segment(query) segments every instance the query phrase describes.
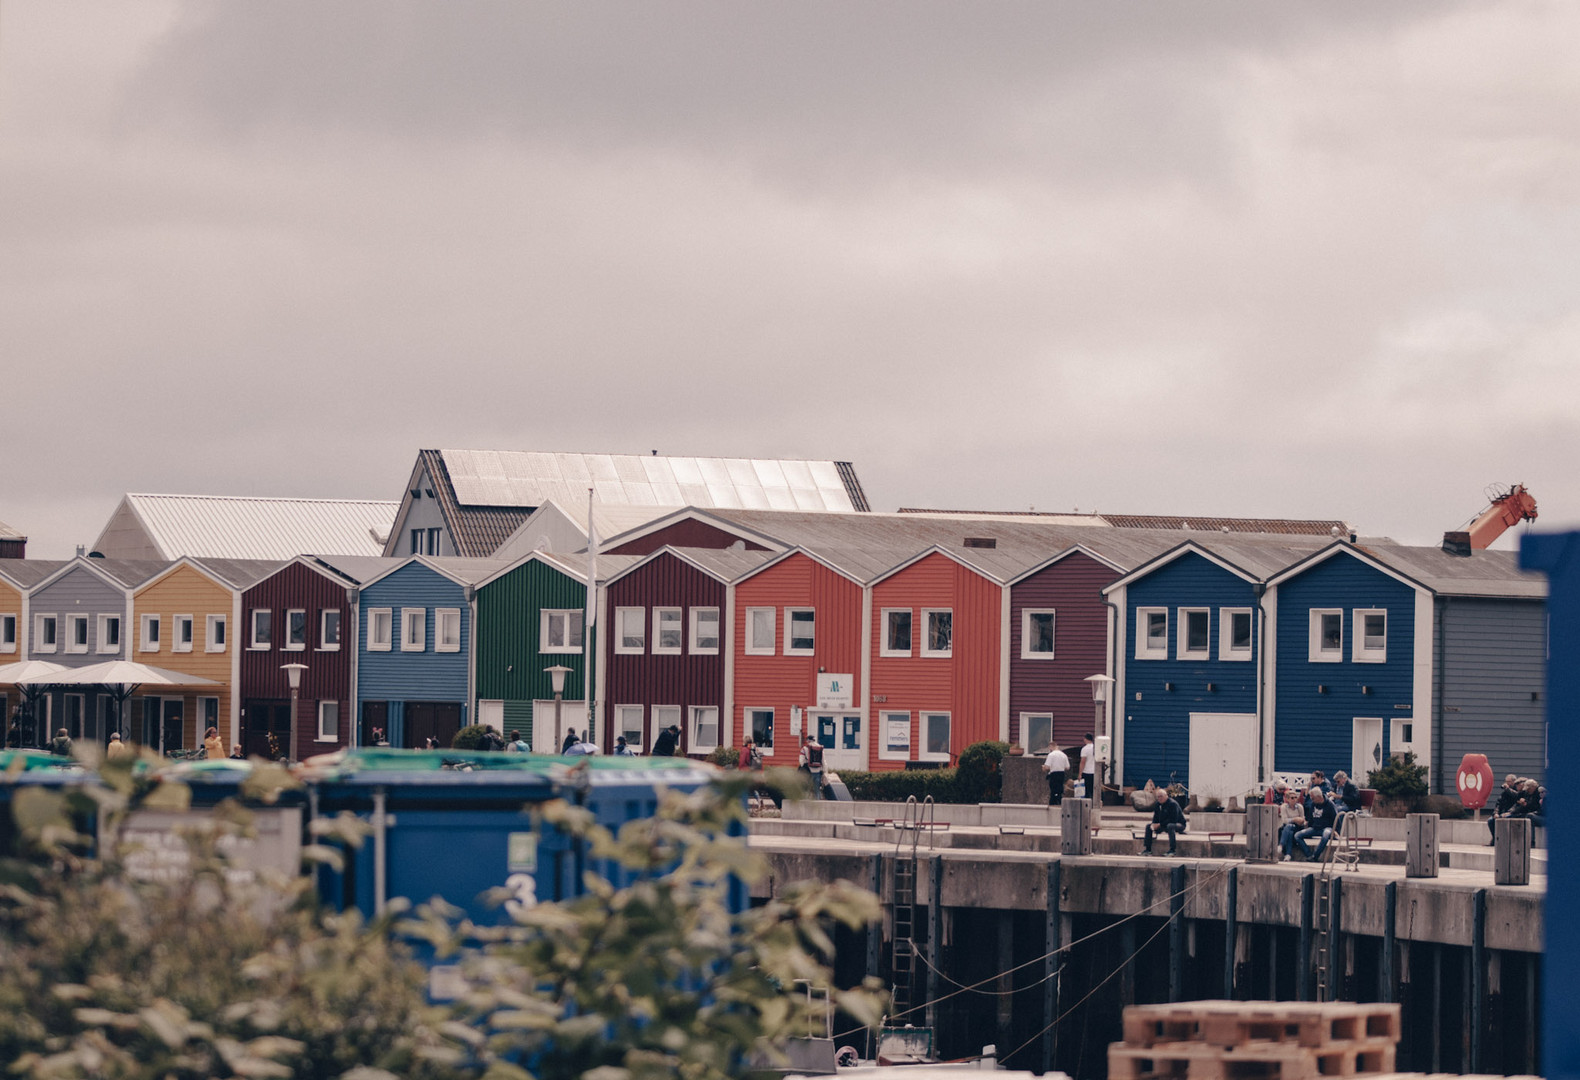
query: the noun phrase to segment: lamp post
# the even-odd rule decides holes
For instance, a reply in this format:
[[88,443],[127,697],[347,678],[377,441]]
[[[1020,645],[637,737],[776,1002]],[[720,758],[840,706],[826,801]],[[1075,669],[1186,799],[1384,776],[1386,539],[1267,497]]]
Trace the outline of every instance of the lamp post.
[[1110,756],[1111,741],[1107,730],[1105,706],[1109,695],[1109,687],[1116,681],[1104,672],[1087,677],[1085,681],[1091,685],[1095,711],[1094,730],[1094,786],[1096,790],[1087,794],[1092,800],[1092,821],[1095,826],[1099,823],[1104,769]]
[[572,669],[563,665],[556,664],[543,670],[550,676],[554,703],[554,743],[550,753],[558,753],[561,744],[562,726],[562,706],[565,677]]
[[307,665],[293,662],[281,666],[287,676],[290,692],[290,713],[289,760],[293,762],[298,761],[298,697],[302,674],[307,670]]

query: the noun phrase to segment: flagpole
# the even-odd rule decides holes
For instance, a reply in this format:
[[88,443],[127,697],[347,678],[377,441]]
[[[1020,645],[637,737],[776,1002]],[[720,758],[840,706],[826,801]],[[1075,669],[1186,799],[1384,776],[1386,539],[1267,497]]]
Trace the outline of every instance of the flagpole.
[[588,554],[587,606],[584,618],[584,695],[587,707],[587,726],[592,730],[587,739],[596,746],[600,744],[602,734],[597,732],[595,696],[596,674],[594,667],[596,656],[597,576],[597,560],[598,538],[593,516],[593,504],[594,488],[588,487]]

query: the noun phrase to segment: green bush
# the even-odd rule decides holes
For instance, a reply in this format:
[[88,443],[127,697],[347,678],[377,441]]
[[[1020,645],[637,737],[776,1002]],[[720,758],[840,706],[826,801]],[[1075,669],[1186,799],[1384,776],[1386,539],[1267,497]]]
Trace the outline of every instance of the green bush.
[[491,729],[486,725],[478,724],[462,728],[458,731],[451,744],[453,749],[468,750],[477,750],[485,748],[484,740],[487,732]]
[[890,770],[871,772],[837,772],[854,799],[860,801],[903,802],[910,796],[915,796],[919,802],[929,795],[938,803],[955,803],[963,801],[958,797],[957,770],[952,769]]
[[1431,794],[1421,800],[1419,804],[1419,812],[1436,814],[1445,820],[1458,819],[1466,816],[1466,811],[1460,799],[1456,796]]
[[736,768],[740,759],[740,752],[738,748],[720,746],[707,756],[706,761],[722,768]]
[[1008,744],[1000,741],[989,740],[970,744],[960,755],[957,772],[958,801],[966,803],[1000,802],[1002,786],[1002,760],[1009,750]]
[[1428,794],[1427,766],[1416,764],[1415,754],[1407,752],[1401,755],[1393,755],[1383,768],[1368,773],[1367,786],[1376,790],[1380,796],[1402,803],[1413,803]]

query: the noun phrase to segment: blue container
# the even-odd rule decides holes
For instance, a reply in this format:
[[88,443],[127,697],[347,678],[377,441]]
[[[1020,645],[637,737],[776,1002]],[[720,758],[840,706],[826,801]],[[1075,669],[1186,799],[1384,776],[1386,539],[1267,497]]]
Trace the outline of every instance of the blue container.
[[[20,787],[44,787],[57,790],[98,782],[97,774],[85,770],[68,759],[38,750],[15,749],[0,751],[0,855],[11,856],[20,854],[19,839],[12,813],[12,798]],[[94,836],[97,831],[96,815],[84,809],[74,820],[74,827],[83,835]]]

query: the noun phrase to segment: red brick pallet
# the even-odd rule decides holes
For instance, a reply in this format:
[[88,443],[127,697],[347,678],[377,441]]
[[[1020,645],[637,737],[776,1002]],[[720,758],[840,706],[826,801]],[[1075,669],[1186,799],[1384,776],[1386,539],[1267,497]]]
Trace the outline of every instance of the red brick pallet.
[[1255,1041],[1229,1048],[1198,1042],[1175,1042],[1142,1047],[1115,1044],[1109,1048],[1109,1080],[1320,1080],[1325,1077],[1356,1077],[1366,1074],[1391,1073],[1395,1066],[1395,1043],[1384,1038],[1323,1047],[1310,1047],[1291,1042]]
[[1400,1036],[1400,1006],[1393,1004],[1233,1002],[1229,1001],[1201,1001],[1168,1005],[1133,1006],[1125,1009],[1123,1017],[1124,1043],[1133,1048],[1145,1048],[1164,1043],[1199,1042],[1220,1047],[1232,1047],[1255,1041],[1287,1042],[1310,1048],[1375,1040],[1397,1042]]

